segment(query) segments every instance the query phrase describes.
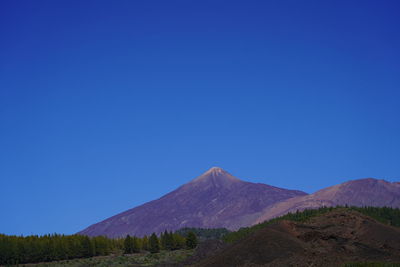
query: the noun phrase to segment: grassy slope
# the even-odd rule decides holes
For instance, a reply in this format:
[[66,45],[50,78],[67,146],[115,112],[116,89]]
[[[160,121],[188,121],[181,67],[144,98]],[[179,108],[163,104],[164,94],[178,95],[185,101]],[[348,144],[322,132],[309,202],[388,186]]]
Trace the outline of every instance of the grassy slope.
[[126,255],[122,255],[102,256],[89,258],[77,259],[54,262],[33,264],[28,264],[20,265],[18,266],[35,267],[88,267],[92,266],[101,267],[114,267],[137,266],[153,266],[158,264],[169,263],[176,263],[181,261],[193,254],[193,250],[176,250],[174,251],[162,251],[159,253],[152,254],[150,253],[142,253]]

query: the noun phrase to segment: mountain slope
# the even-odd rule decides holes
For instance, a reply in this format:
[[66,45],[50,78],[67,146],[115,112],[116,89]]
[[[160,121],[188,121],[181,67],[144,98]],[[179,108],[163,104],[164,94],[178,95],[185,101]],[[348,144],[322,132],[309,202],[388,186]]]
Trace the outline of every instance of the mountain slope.
[[254,224],[262,222],[269,219],[283,215],[289,212],[294,212],[298,210],[310,209],[325,206],[347,205],[352,206],[370,206],[381,207],[385,206],[392,207],[400,207],[400,183],[396,182],[391,183],[386,181],[370,178],[366,178],[347,182],[326,188],[309,195],[297,197],[273,204],[265,208],[262,215],[254,221]]
[[261,215],[261,211],[266,207],[274,203],[298,196],[306,195],[306,193],[295,190],[288,190],[258,183],[253,183],[242,181],[220,168],[214,167],[195,179],[160,198],[124,212],[89,227],[78,233],[91,236],[105,235],[109,237],[120,237],[128,234],[139,236],[148,235],[154,232],[159,233],[165,230],[175,230],[185,227],[192,227],[213,228],[224,227],[233,230],[243,226],[247,226]]

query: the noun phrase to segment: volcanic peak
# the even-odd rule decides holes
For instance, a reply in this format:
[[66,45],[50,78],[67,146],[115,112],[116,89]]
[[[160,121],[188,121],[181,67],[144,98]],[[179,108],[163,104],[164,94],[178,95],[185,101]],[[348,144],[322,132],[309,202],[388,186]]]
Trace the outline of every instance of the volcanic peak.
[[173,231],[185,227],[216,228],[224,227],[232,230],[247,226],[268,206],[286,199],[304,195],[304,192],[282,189],[262,184],[242,181],[220,168],[214,167],[205,173],[158,199],[146,203],[116,215],[96,224],[92,225],[79,233],[85,235],[94,236],[105,235],[111,237],[124,237],[128,234],[138,236],[148,235],[154,232],[160,233],[166,230]]
[[225,175],[229,173],[223,169],[219,167],[213,167],[211,168],[202,175],[204,175],[209,174],[215,176],[221,175]]
[[223,169],[219,167],[213,167],[195,179],[194,178],[193,182],[208,181],[229,181],[233,182],[237,181],[241,181],[241,180],[235,177]]

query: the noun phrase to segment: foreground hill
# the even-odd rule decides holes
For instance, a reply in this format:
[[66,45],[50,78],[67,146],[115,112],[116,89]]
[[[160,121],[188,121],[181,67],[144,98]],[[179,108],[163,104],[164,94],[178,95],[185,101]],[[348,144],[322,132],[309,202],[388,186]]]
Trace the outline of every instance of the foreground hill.
[[212,256],[201,261],[195,266],[339,266],[347,262],[362,262],[366,261],[377,262],[385,262],[400,261],[400,229],[385,225],[356,211],[348,209],[337,209],[313,218],[305,222],[279,221],[254,232],[239,241],[229,245]]
[[186,227],[213,228],[227,228],[232,230],[249,225],[259,217],[264,208],[278,202],[294,197],[307,195],[303,191],[290,190],[274,187],[269,185],[242,181],[220,168],[214,167],[195,179],[159,199],[144,204],[114,216],[91,226],[83,230],[78,234],[93,236],[104,235],[110,237],[122,237],[128,234],[139,236],[149,235],[153,232],[159,233],[165,230],[175,230]]
[[329,207],[338,205],[359,206],[389,207],[400,208],[400,183],[396,182],[393,183],[382,180],[369,178],[365,179],[355,180],[326,188],[309,195],[292,198],[278,203],[275,203],[265,208],[262,215],[253,222],[255,224],[292,212],[299,210],[311,209],[325,206]]

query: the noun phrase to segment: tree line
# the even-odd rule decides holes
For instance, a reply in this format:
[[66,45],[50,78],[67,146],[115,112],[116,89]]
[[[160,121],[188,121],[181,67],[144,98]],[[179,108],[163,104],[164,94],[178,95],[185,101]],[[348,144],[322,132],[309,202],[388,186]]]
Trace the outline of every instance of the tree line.
[[154,232],[150,237],[144,236],[143,238],[139,238],[134,236],[132,238],[129,234],[124,240],[124,253],[128,254],[133,253],[137,253],[143,250],[148,251],[152,253],[156,253],[162,250],[194,249],[198,243],[196,234],[193,232],[189,232],[184,236],[176,233],[165,231],[163,234],[162,232],[159,238]]
[[198,228],[186,227],[178,230],[175,233],[185,236],[190,232],[192,232],[196,234],[197,238],[201,241],[212,239],[221,239],[227,234],[232,232],[225,228]]
[[147,251],[155,254],[161,250],[192,249],[197,246],[197,238],[195,234],[191,232],[184,236],[179,234],[166,231],[159,236],[154,233],[149,237],[145,236],[141,238],[127,235],[125,238],[112,239],[103,236],[91,237],[80,235],[63,235],[55,234],[39,236],[35,235],[23,237],[24,236],[11,236],[0,234],[0,265],[45,262],[99,256],[109,255],[113,253],[125,253],[129,254]]

